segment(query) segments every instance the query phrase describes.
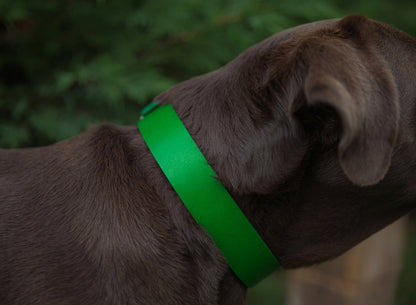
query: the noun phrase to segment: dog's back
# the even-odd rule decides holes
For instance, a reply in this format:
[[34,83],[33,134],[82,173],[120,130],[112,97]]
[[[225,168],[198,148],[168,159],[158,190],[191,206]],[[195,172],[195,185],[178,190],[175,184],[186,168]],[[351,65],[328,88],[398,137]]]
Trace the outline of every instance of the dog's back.
[[[103,222],[102,215],[94,211],[101,202],[104,191],[98,181],[98,172],[94,172],[94,167],[91,148],[88,142],[91,138],[90,133],[47,147],[28,149],[0,150],[0,205],[1,267],[0,275],[2,304],[60,304],[63,295],[68,303],[76,303],[72,296],[81,296],[86,300],[96,298],[99,270],[91,253],[100,240],[97,224]],[[85,238],[90,234],[97,234],[89,239]]]
[[199,304],[198,291],[189,291],[195,274],[186,248],[178,237],[171,221],[159,198],[143,178],[137,146],[133,152],[131,146],[138,134],[135,128],[123,128],[110,125],[101,125],[77,137],[47,147],[28,149],[0,150],[0,235],[1,241],[0,262],[0,304],[181,304],[185,299],[188,304]]

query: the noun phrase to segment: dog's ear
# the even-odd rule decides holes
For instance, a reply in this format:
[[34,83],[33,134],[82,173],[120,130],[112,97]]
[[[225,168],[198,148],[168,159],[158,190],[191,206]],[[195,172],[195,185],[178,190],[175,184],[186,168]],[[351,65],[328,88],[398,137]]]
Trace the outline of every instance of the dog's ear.
[[304,113],[310,111],[316,113],[316,109],[320,107],[326,109],[330,108],[335,112],[340,124],[338,148],[338,155],[341,166],[346,175],[353,183],[363,186],[376,184],[385,176],[390,165],[393,149],[397,135],[399,110],[397,90],[392,76],[386,64],[375,52],[363,45],[359,47],[355,44],[335,39],[328,42],[322,42],[318,39],[314,42],[309,41],[303,48],[304,52],[300,56],[304,65],[301,70],[303,82],[301,98],[291,103],[289,110],[295,115],[300,112]]

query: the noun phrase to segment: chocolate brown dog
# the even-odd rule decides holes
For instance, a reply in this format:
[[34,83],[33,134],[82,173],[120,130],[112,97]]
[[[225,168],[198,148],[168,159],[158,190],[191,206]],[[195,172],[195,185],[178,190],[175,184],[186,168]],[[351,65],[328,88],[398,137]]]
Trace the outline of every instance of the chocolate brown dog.
[[[291,268],[309,265],[333,258],[413,209],[416,203],[416,39],[389,26],[358,16],[349,16],[343,19],[318,22],[283,31],[252,47],[223,68],[180,84],[155,98],[163,104],[172,104],[197,144],[225,186],[284,267]],[[243,304],[246,289],[230,270],[224,258],[205,231],[198,226],[171,187],[150,153],[136,127],[100,125],[74,138],[43,148],[0,150],[0,303],[5,305],[114,304]]]

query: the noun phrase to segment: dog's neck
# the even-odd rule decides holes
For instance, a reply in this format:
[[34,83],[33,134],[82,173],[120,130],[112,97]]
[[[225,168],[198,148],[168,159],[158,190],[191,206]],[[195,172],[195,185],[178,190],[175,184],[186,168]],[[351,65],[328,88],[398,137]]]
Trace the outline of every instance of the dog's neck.
[[[246,71],[243,64],[257,60],[251,59],[237,60],[217,71],[184,82],[155,98],[165,104],[172,104],[202,152],[221,180],[262,237],[284,266],[294,267],[303,264],[309,264],[333,257],[410,210],[416,203],[416,174],[411,169],[416,166],[416,161],[414,156],[416,132],[416,45],[415,39],[401,32],[393,32],[387,30],[379,33],[377,48],[384,49],[382,53],[391,68],[399,92],[400,114],[399,135],[391,167],[384,181],[373,188],[378,190],[377,195],[372,197],[372,202],[378,202],[379,213],[384,213],[382,207],[393,200],[399,205],[397,214],[387,214],[376,221],[370,221],[372,226],[361,225],[364,229],[352,239],[347,236],[338,238],[340,244],[332,247],[333,251],[325,250],[329,245],[322,241],[315,241],[311,238],[311,243],[317,243],[314,249],[321,247],[324,254],[320,257],[307,256],[296,242],[298,232],[302,232],[310,226],[312,231],[315,225],[302,218],[303,213],[311,215],[320,210],[331,210],[332,200],[337,200],[337,206],[351,206],[350,198],[339,198],[336,192],[344,192],[346,189],[330,189],[321,202],[316,202],[316,211],[303,211],[304,202],[314,189],[322,189],[322,185],[317,185],[326,173],[323,169],[315,169],[313,164],[325,164],[330,172],[339,167],[336,157],[336,147],[318,148],[319,154],[311,143],[306,143],[297,135],[284,101],[276,101],[276,93],[271,89],[268,96],[258,94],[246,81],[252,83],[257,74],[241,77]],[[348,190],[352,193],[356,191],[366,193],[361,197],[366,198],[370,196],[367,189],[349,185]],[[402,160],[413,160],[404,173],[399,163]],[[383,189],[387,185],[394,185],[393,193],[386,197]],[[360,219],[371,219],[372,214],[362,214],[357,210]],[[255,47],[253,54],[257,53],[267,41]],[[353,202],[357,207],[366,206],[368,202]],[[409,64],[405,66],[398,63],[407,57]],[[285,151],[279,150],[278,143],[282,143],[283,138]],[[398,43],[386,46],[383,41],[393,41]],[[346,179],[338,168],[339,179]],[[383,35],[390,37],[383,40]],[[256,163],[259,158],[262,162]]]
[[228,263],[240,280],[250,287],[275,270],[278,264],[275,258],[247,219],[241,212],[234,200],[224,188],[215,178],[215,174],[195,144],[171,105],[166,105],[162,107],[157,107],[157,103],[153,103],[142,111],[142,117],[137,123],[142,136],[158,164],[182,201],[194,218],[210,235],[226,258]]
[[[296,139],[288,145],[294,145],[293,156],[288,156],[288,160],[281,160],[275,164],[269,164],[275,168],[264,169],[257,167],[255,163],[255,154],[263,155],[271,161],[272,157],[268,155],[268,148],[267,134],[263,134],[264,139],[260,139],[256,132],[258,128],[253,125],[249,110],[254,111],[245,103],[250,103],[247,96],[240,96],[233,98],[237,103],[228,105],[227,91],[231,94],[240,91],[235,88],[240,84],[232,83],[222,83],[217,79],[223,71],[218,71],[183,83],[157,98],[160,102],[172,104],[187,128],[221,181],[230,193],[257,231],[274,253],[278,252],[275,241],[278,234],[289,219],[283,216],[284,202],[294,195],[300,179],[286,176],[289,172],[296,177],[303,177],[302,172],[296,175],[290,170],[291,164],[291,159],[301,159],[303,152],[299,154],[299,149],[296,145]],[[244,143],[253,143],[252,150],[244,152],[238,151],[245,148],[240,145]],[[277,126],[270,123],[269,132],[279,137]],[[280,175],[277,180],[271,176],[273,171],[278,171],[281,166]],[[204,94],[204,87],[207,92],[222,95],[214,97]],[[193,105],[183,102],[189,100],[193,96]],[[243,122],[247,122],[243,128],[239,125]],[[285,181],[286,185],[279,185],[280,181]],[[279,187],[279,192],[275,193],[275,187]],[[286,114],[282,114],[282,118],[286,118]],[[286,136],[283,131],[280,136]],[[234,117],[237,113],[241,117]],[[280,203],[276,209],[276,202]],[[213,104],[214,99],[218,104]]]

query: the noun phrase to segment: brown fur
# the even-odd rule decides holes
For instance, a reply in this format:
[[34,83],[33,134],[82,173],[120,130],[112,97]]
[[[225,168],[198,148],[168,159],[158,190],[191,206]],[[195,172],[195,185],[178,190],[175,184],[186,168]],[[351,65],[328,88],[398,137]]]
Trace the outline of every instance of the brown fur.
[[[341,20],[330,20],[300,26],[277,34],[251,48],[221,69],[179,84],[156,98],[164,104],[172,104],[220,179],[285,268],[310,265],[336,257],[370,235],[416,207],[416,40],[394,28],[357,16],[349,16]],[[136,127],[100,125],[79,136],[48,147],[0,151],[0,304],[84,304],[243,304],[245,288],[229,269],[223,257],[205,231],[196,224],[155,163]]]

